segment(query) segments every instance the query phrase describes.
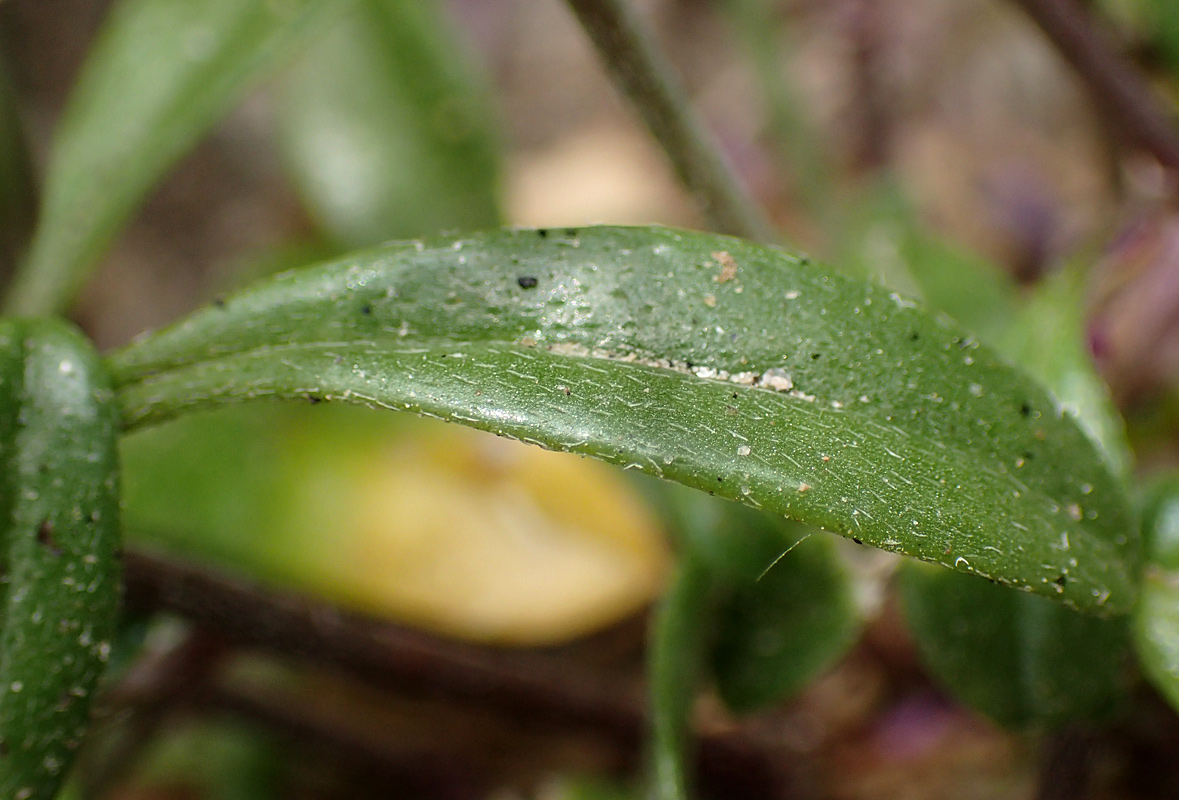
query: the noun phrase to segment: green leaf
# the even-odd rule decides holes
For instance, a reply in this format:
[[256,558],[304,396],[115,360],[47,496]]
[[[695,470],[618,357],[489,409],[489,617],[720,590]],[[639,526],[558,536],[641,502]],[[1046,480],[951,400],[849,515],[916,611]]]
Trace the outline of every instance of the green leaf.
[[48,171],[40,220],[28,258],[6,302],[9,313],[38,314],[65,308],[109,244],[159,179],[200,137],[226,113],[251,84],[318,29],[345,0],[122,0],[112,8],[74,89],[56,137]]
[[336,262],[279,276],[112,355],[126,427],[131,429],[202,408],[266,397],[343,400],[434,415],[556,449],[573,451],[661,476],[896,551],[1035,591],[1099,613],[1125,613],[1133,602],[1137,539],[1123,491],[1079,428],[1037,384],[940,318],[933,318],[899,295],[736,239],[662,229],[592,228],[562,231],[517,231],[389,245]]
[[448,26],[440,4],[415,0],[361,0],[301,57],[285,82],[278,120],[281,141],[291,173],[315,217],[339,242],[350,247],[367,246],[394,238],[436,233],[446,229],[475,229],[497,226],[498,154],[489,102],[467,56],[470,50]]
[[1056,725],[1079,718],[1106,716],[1116,710],[1127,691],[1128,633],[1125,619],[1102,619],[1079,614],[1044,598],[1026,595],[979,579],[931,566],[907,561],[897,575],[905,612],[924,663],[959,699],[1001,723],[1009,726]]
[[1144,673],[1174,707],[1179,707],[1179,476],[1171,475],[1155,483],[1148,492],[1145,504],[1143,527],[1147,563],[1133,620],[1135,647]]
[[720,695],[729,707],[738,712],[749,712],[774,705],[794,695],[832,665],[856,640],[860,627],[850,579],[838,557],[832,539],[826,534],[810,535],[798,526],[736,506],[732,517],[746,519],[738,531],[760,552],[745,580],[731,587],[721,605],[718,635],[713,654],[713,669]]
[[[1126,628],[1121,622],[1079,617],[1070,610],[959,575],[907,565],[899,573],[907,617],[928,668],[968,704],[1007,725],[1057,724],[1076,717],[1098,716],[1114,709],[1125,694]],[[1084,347],[1082,274],[1072,271],[1060,273],[1041,285],[1005,338],[1010,352],[1055,390],[1060,407],[1090,435],[1109,466],[1121,478],[1128,474],[1129,458],[1120,419]],[[1061,571],[1059,581],[1071,580],[1070,569]]]
[[860,628],[850,579],[833,546],[834,540],[828,535],[771,515],[669,484],[661,484],[658,501],[666,510],[669,531],[710,572],[716,609],[709,627],[717,629],[710,646],[713,672],[721,698],[736,712],[749,712],[778,703],[799,691],[853,644]]
[[119,536],[118,468],[116,455],[117,411],[107,375],[89,342],[70,326],[54,320],[5,320],[0,321],[0,532],[0,743],[0,797],[32,800],[54,797],[86,730],[91,697],[109,656],[120,589],[117,553]]
[[1099,375],[1088,349],[1085,323],[1086,285],[1084,273],[1076,268],[1067,268],[1043,281],[1023,309],[1017,322],[1003,339],[1003,351],[1051,388],[1060,405],[1081,427],[1098,446],[1114,474],[1126,481],[1129,477],[1132,459],[1123,420],[1114,406],[1109,389]]

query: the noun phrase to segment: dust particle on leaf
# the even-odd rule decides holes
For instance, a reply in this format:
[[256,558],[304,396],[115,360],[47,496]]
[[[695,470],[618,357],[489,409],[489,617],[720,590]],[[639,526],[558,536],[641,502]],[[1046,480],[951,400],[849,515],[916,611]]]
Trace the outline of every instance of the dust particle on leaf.
[[518,285],[523,289],[530,289],[535,288],[538,284],[538,279],[533,276],[520,276],[517,280]]
[[722,284],[736,279],[737,273],[737,261],[726,251],[711,252],[712,258],[720,265],[721,269],[719,273],[713,279],[717,284]]

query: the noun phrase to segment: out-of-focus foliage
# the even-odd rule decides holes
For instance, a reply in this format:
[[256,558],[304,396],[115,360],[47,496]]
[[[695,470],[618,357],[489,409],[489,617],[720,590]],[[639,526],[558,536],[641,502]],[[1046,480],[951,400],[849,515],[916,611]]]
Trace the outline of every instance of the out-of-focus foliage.
[[440,4],[402,0],[359,0],[303,55],[284,81],[279,116],[279,135],[292,176],[319,224],[342,246],[354,248],[396,238],[434,234],[443,230],[488,228],[499,224],[497,201],[499,164],[493,117],[479,77],[468,58],[469,47],[450,29]]

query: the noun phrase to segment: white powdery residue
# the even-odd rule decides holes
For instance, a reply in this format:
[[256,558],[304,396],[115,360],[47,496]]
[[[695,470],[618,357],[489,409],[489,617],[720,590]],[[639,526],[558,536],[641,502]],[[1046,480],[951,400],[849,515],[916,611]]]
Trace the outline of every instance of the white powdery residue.
[[[784,393],[813,403],[816,397],[792,390],[794,386],[792,378],[788,372],[781,368],[771,368],[762,373],[747,371],[732,373],[715,367],[690,365],[684,362],[661,358],[648,358],[632,352],[624,353],[598,348],[590,348],[576,342],[560,342],[546,345],[548,351],[557,355],[601,359],[671,370],[679,373],[704,379],[766,389]],[[528,344],[533,346],[534,340],[528,339]]]
[[737,450],[737,456],[746,456],[750,455],[751,451],[750,447],[746,445],[740,445]]
[[792,290],[785,293],[785,299],[792,300],[796,299],[800,296],[800,292],[796,290]]
[[789,391],[794,388],[792,378],[788,372],[781,368],[772,368],[765,371],[760,377],[757,382],[757,386],[784,392]]

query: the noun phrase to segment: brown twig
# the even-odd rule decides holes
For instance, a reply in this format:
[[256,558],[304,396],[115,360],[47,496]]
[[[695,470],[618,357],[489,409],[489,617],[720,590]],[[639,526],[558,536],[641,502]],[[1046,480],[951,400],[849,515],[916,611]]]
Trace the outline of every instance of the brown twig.
[[1075,0],[1014,0],[1036,23],[1081,77],[1098,103],[1107,110],[1109,119],[1132,141],[1151,153],[1158,162],[1170,170],[1179,170],[1179,135],[1173,122],[1160,106],[1142,75],[1126,60],[1118,54],[1116,46]]
[[577,725],[638,737],[641,730],[641,685],[587,671],[541,652],[490,648],[451,641],[343,611],[323,602],[289,593],[268,590],[223,574],[140,551],[127,551],[124,563],[128,607],[145,611],[167,610],[217,631],[231,643],[258,648],[340,668],[377,686],[418,695],[434,696],[487,706],[538,724]]
[[710,225],[719,232],[772,243],[777,238],[766,217],[741,186],[713,139],[698,119],[682,87],[629,2],[625,0],[568,0],[569,5],[594,44],[617,86],[630,100],[668,157],[679,179],[698,202]]
[[100,798],[106,795],[133,767],[143,749],[154,736],[174,708],[189,698],[215,671],[226,651],[225,643],[221,638],[207,631],[186,631],[180,638],[159,649],[146,651],[121,680],[100,697],[94,712],[96,731],[105,731],[106,735],[90,738],[77,770],[80,793],[83,798]]
[[[479,646],[452,641],[337,609],[321,601],[268,589],[209,570],[141,551],[129,550],[124,557],[127,606],[137,611],[168,611],[213,629],[231,643],[331,667],[376,687],[414,698],[429,698],[489,712],[524,730],[579,732],[606,738],[619,751],[637,760],[647,725],[640,678],[589,667],[564,650],[520,650]],[[738,725],[701,731],[698,758],[701,785],[724,795],[782,800],[793,795],[789,754],[758,732]]]
[[1083,800],[1090,795],[1094,758],[1099,746],[1098,737],[1091,731],[1069,726],[1047,737],[1043,745],[1036,800]]

